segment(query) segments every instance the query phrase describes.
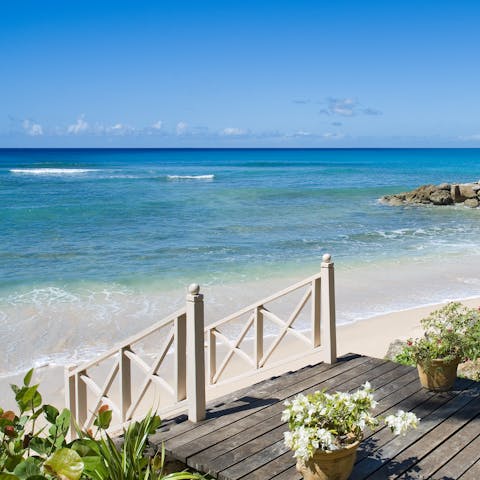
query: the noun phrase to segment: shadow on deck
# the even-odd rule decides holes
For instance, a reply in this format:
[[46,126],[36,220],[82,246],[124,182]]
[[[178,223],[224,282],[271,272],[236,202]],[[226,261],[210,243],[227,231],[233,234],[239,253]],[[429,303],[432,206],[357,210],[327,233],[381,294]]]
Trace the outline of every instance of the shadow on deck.
[[160,445],[164,441],[167,453],[193,468],[222,480],[245,479],[266,479],[290,480],[301,479],[295,468],[295,461],[290,450],[283,443],[283,434],[288,428],[280,419],[284,400],[301,392],[308,393],[321,389],[347,391],[354,390],[368,380],[375,389],[375,399],[380,402],[375,414],[384,415],[400,408],[414,412],[422,419],[419,428],[401,437],[393,437],[387,428],[380,428],[366,437],[358,451],[357,460],[351,480],[372,479],[381,480],[395,478],[407,479],[480,480],[480,383],[458,378],[453,392],[433,393],[421,388],[415,369],[384,360],[351,354],[341,358],[335,365],[329,365],[322,363],[269,379],[213,402],[208,407],[206,420],[196,424],[189,422],[184,415],[165,421],[161,429],[151,437],[151,443]]

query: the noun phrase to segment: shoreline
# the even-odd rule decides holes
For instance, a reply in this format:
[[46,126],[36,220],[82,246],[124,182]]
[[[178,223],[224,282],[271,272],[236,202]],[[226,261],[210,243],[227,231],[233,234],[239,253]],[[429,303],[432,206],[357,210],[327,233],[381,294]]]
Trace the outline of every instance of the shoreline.
[[[159,290],[154,280],[146,290],[123,288],[113,285],[89,285],[84,292],[54,287],[36,290],[29,295],[21,294],[16,301],[6,301],[0,305],[0,325],[3,329],[3,363],[0,367],[0,379],[11,377],[16,372],[22,372],[33,366],[79,364],[94,358],[118,343],[155,323],[185,305],[186,288],[178,286],[168,290]],[[338,258],[335,268],[337,328],[342,329],[388,316],[421,308],[426,309],[459,298],[469,301],[480,297],[480,282],[476,266],[480,261],[480,255],[474,250],[461,257],[445,254],[442,258],[426,257],[378,258],[377,262],[365,262],[353,264]],[[204,283],[200,288],[205,297],[205,317],[207,325],[281,290],[315,273],[315,265],[310,264],[295,271],[289,269],[278,276],[267,270],[242,281],[231,279],[231,283]],[[299,319],[297,329],[309,328],[309,320]],[[278,313],[290,312],[285,304]],[[267,324],[266,334],[276,334]]]
[[[378,315],[346,325],[337,325],[337,352],[339,356],[349,353],[355,353],[380,358],[384,357],[391,342],[397,339],[404,340],[421,334],[420,319],[447,303],[443,302],[425,306],[421,306]],[[35,369],[33,381],[40,384],[39,390],[43,397],[44,403],[49,403],[59,407],[64,407],[64,367],[59,365],[46,365]],[[10,392],[8,385],[12,383],[21,384],[23,377],[27,370],[20,373],[0,378],[0,388],[4,392]],[[480,296],[460,299],[453,299],[473,308],[480,306]],[[10,395],[5,395],[0,404],[4,408],[15,408],[13,391]],[[224,389],[219,389],[211,399],[226,393]],[[270,376],[281,373],[281,367],[278,372],[272,371]],[[287,340],[282,348],[290,348]]]

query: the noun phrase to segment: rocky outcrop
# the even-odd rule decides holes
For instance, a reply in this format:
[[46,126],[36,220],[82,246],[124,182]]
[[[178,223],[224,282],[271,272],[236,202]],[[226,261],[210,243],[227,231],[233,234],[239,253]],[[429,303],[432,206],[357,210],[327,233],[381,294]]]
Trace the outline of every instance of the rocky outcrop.
[[387,195],[381,198],[381,202],[394,206],[409,204],[428,204],[444,206],[459,203],[463,203],[466,207],[473,208],[479,208],[480,204],[480,182],[473,183],[457,184],[443,183],[439,185],[423,185],[411,191],[391,195]]

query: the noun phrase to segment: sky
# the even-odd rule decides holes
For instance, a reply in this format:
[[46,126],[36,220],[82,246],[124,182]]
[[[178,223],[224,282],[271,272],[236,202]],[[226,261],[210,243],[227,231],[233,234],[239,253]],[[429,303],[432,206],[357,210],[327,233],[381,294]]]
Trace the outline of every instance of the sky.
[[480,147],[480,1],[441,1],[297,0],[213,1],[207,0],[107,1],[5,1],[0,2],[0,147]]

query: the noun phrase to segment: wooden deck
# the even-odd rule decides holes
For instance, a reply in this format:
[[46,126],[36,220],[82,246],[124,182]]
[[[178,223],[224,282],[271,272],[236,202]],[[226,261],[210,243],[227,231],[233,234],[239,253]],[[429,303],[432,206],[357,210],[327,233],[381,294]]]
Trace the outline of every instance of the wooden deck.
[[410,432],[406,436],[394,437],[385,427],[369,434],[361,444],[351,480],[371,479],[380,480],[393,478],[408,479],[443,479],[480,480],[480,383],[458,378],[453,392],[435,394],[421,388],[415,368],[402,366],[388,361],[350,354],[333,365],[317,364],[267,380],[210,404],[206,420],[196,424],[191,423],[184,417],[165,420],[161,430],[150,438],[153,444],[165,443],[167,452],[177,459],[200,471],[222,480],[257,479],[293,480],[303,478],[296,471],[293,455],[283,443],[283,433],[288,427],[280,420],[284,400],[300,392],[307,393],[321,389],[345,391],[355,390],[368,379],[376,390],[375,398],[380,402],[375,414],[384,415],[400,408],[413,411],[422,419],[419,428]]

